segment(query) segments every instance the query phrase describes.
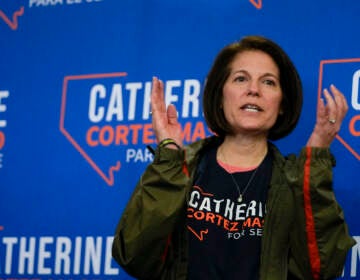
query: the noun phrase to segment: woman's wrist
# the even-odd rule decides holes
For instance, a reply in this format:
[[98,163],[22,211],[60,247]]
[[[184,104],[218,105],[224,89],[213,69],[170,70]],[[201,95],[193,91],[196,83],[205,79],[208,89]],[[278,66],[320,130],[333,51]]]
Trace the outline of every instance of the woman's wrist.
[[159,142],[158,146],[162,148],[163,147],[164,147],[171,149],[175,149],[180,150],[183,148],[178,144],[177,144],[175,140],[171,138],[167,138],[163,139],[163,140]]

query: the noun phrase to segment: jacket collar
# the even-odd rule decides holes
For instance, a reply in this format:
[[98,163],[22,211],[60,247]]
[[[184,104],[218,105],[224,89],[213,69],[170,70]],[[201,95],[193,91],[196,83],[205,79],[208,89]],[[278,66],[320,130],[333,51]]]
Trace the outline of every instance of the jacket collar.
[[[195,166],[199,157],[200,156],[207,150],[211,147],[220,145],[222,141],[223,140],[216,136],[210,136],[210,137],[197,141],[185,147],[185,160],[189,168],[191,168]],[[279,167],[283,167],[285,163],[285,158],[274,144],[270,142],[268,142],[269,150],[272,154],[273,155],[274,163],[275,164]]]

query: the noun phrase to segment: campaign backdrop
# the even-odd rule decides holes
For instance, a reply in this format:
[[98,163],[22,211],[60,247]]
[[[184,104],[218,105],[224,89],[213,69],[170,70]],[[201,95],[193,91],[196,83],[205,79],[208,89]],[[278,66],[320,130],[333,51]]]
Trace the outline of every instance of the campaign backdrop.
[[[152,76],[156,76],[164,81],[167,102],[176,105],[183,128],[184,142],[188,143],[210,135],[204,122],[201,101],[204,81],[215,56],[225,45],[251,34],[266,36],[280,44],[292,59],[302,77],[304,92],[304,106],[298,126],[290,136],[275,143],[283,153],[298,153],[305,144],[314,126],[317,102],[322,89],[334,84],[345,94],[349,105],[349,111],[338,135],[330,147],[338,162],[334,170],[334,192],[344,211],[351,235],[360,242],[359,206],[360,200],[360,36],[360,1],[303,0],[299,1],[277,0],[181,0],[0,0],[0,279],[132,279],[111,259],[111,243],[116,226],[139,177],[152,158],[145,145],[157,146],[151,124],[149,102]],[[356,244],[349,252],[342,279],[360,279],[360,245]]]

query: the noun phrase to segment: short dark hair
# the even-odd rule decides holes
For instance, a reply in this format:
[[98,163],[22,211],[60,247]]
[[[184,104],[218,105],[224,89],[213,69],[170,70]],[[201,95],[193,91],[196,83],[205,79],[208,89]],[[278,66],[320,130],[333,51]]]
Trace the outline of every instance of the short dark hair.
[[246,36],[239,41],[226,46],[219,52],[207,77],[204,89],[203,102],[203,107],[205,119],[210,130],[220,137],[224,137],[234,132],[225,117],[222,109],[223,89],[224,85],[230,74],[231,70],[230,66],[237,54],[246,51],[256,50],[261,51],[269,55],[274,61],[279,69],[280,81],[280,86],[283,94],[280,108],[282,112],[269,132],[268,139],[273,140],[277,140],[286,136],[295,128],[300,116],[303,101],[301,80],[297,71],[290,58],[281,47],[274,42],[266,38],[259,36]]

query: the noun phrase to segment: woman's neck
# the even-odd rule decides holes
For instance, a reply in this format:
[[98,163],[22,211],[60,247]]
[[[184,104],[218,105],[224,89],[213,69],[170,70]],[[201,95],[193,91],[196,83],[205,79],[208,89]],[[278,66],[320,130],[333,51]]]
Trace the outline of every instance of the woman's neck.
[[264,137],[254,137],[232,136],[226,136],[223,142],[220,146],[217,152],[217,159],[227,164],[234,166],[245,168],[257,166],[262,162],[267,153],[268,149],[267,139]]

